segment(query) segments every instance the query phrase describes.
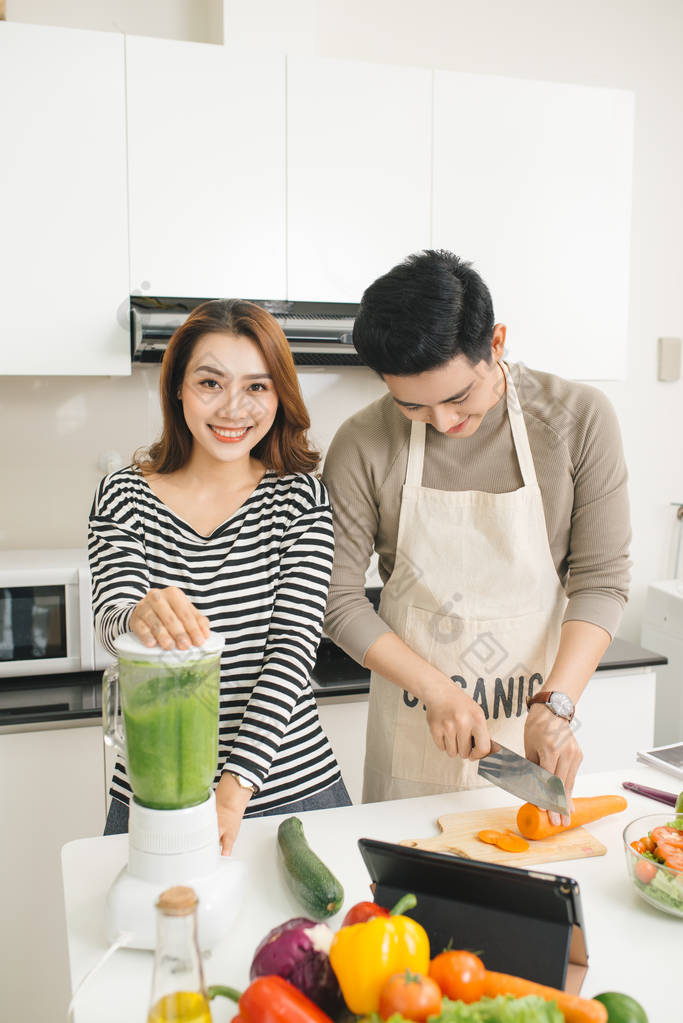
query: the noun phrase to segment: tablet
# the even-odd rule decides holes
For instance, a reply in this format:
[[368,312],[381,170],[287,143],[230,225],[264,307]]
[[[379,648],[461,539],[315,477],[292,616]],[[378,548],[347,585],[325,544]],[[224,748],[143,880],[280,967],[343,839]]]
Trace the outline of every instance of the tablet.
[[683,779],[683,743],[679,742],[672,744],[658,747],[645,751],[637,751],[637,759],[640,761],[672,774],[680,779]]
[[389,909],[407,892],[415,893],[418,906],[406,913],[423,925],[429,937],[432,958],[446,948],[465,949],[478,953],[488,969],[507,973],[578,994],[586,972],[588,960],[579,885],[573,878],[474,860],[361,837],[357,843],[371,878],[375,902]]

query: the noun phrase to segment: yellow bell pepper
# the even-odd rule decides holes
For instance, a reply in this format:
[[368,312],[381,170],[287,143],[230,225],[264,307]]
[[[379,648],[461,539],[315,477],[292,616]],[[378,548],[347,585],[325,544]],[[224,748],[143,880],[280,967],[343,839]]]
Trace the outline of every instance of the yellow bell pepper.
[[380,991],[386,981],[394,974],[408,970],[427,975],[430,961],[429,939],[423,927],[411,918],[401,915],[399,910],[416,904],[415,896],[405,896],[394,909],[399,915],[377,916],[365,922],[343,927],[334,935],[329,954],[329,959],[348,1007],[354,1014],[366,1014],[378,1011]]

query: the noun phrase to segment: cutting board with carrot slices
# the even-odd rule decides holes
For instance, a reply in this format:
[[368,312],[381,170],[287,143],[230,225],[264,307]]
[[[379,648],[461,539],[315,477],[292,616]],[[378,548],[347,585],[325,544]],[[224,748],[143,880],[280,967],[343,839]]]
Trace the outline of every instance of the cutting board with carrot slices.
[[485,829],[509,830],[518,835],[516,824],[518,805],[440,816],[437,822],[441,831],[437,836],[403,840],[400,844],[432,851],[449,853],[493,863],[524,867],[535,864],[603,855],[607,852],[606,847],[581,826],[537,841],[529,841],[529,848],[527,852],[512,853],[481,841],[477,837],[478,832]]

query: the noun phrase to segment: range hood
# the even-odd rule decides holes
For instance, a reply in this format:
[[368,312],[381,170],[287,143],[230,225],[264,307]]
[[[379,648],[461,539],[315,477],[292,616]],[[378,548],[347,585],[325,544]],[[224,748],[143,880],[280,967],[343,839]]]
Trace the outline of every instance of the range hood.
[[[296,365],[362,365],[352,343],[353,322],[359,307],[353,303],[331,303],[276,300],[250,300],[268,311],[278,320],[289,343]],[[134,363],[157,363],[161,361],[169,341],[175,331],[187,318],[192,310],[207,299],[140,296],[130,296],[131,354]]]

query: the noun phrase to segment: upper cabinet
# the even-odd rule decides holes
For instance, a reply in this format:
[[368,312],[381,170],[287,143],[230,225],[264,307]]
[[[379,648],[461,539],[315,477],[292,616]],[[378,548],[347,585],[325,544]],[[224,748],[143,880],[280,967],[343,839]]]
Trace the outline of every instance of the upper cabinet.
[[626,356],[633,124],[633,94],[624,91],[450,72],[436,72],[434,94],[434,171],[433,242],[472,261],[492,291],[496,321],[507,324],[509,358],[571,378],[614,379],[624,377]]
[[0,172],[2,227],[0,234],[0,278],[3,296],[0,311],[0,372],[7,374],[130,374],[130,346],[127,318],[128,287],[123,39],[119,35],[3,22],[0,27],[0,135],[4,143]]
[[411,252],[430,245],[431,160],[431,104],[432,74],[429,70],[317,58],[289,57],[287,64],[287,132],[288,298],[298,300],[359,301],[364,288]]
[[285,298],[285,59],[269,54],[263,56],[234,48],[137,37],[126,37],[130,224],[130,276],[132,293],[167,296]]
[[128,294],[203,298],[230,297],[358,302],[367,285],[409,254],[429,246],[448,248],[474,263],[491,289],[497,321],[508,324],[508,356],[572,378],[617,379],[624,375],[627,331],[633,114],[633,95],[624,91],[311,57],[264,54],[231,47],[0,22],[0,131],[6,150],[0,168],[3,210],[0,238],[0,372],[7,374],[129,374]]

